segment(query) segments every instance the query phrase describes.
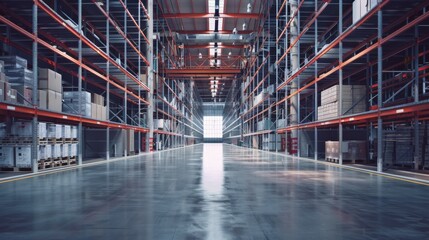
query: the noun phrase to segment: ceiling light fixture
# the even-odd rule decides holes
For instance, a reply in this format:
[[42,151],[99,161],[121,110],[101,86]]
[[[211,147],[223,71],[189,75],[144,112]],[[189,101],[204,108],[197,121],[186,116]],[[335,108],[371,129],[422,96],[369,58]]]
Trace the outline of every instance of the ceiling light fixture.
[[247,27],[245,22],[244,24],[243,22],[242,29],[244,31],[245,31]]
[[247,8],[247,13],[251,13],[252,9],[252,7],[251,3],[248,3]]

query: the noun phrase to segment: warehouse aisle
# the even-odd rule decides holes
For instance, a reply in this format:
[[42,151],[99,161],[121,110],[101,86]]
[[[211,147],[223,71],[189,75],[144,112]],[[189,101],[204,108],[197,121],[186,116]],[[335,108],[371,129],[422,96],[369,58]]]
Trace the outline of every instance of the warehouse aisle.
[[308,162],[289,159],[277,155],[221,144],[204,144],[106,164],[0,184],[0,220],[0,239],[116,239],[304,239],[427,239],[429,231],[429,210],[427,206],[429,195],[429,187]]

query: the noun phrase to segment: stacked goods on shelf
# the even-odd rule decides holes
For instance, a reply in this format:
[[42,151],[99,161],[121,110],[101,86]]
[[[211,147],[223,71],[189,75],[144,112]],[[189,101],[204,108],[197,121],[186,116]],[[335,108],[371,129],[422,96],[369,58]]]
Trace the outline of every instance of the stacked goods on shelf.
[[24,59],[17,56],[0,56],[0,86],[1,92],[0,100],[5,101],[11,103],[19,103],[27,105],[32,105],[32,95],[33,73],[32,71],[27,69],[27,60]]
[[267,96],[267,93],[265,89],[263,91],[254,97],[253,104],[256,105],[260,104]]
[[[31,121],[15,121],[10,124],[0,124],[0,167],[5,168],[32,168],[31,155],[31,147],[33,130]],[[77,154],[77,128],[76,126],[39,122],[38,125],[38,163],[62,159],[68,159],[75,158]]]
[[275,92],[275,88],[274,85],[271,85],[266,88],[263,89],[259,94],[254,97],[253,101],[253,105],[257,105],[261,103],[266,98],[271,95]]
[[164,119],[154,119],[153,121],[154,129],[162,129],[160,130],[164,129],[165,121]]
[[286,126],[286,120],[284,119],[278,119],[277,122],[277,129],[281,128],[285,128]]
[[275,134],[268,134],[268,136],[264,135],[263,134],[262,143],[262,150],[273,151],[275,151],[277,146],[277,149],[281,149],[281,136],[279,135],[276,136]]
[[127,146],[126,151],[127,149],[127,155],[130,155],[135,154],[135,145],[134,147],[135,139],[135,131],[131,129],[126,131],[127,142]]
[[[410,126],[398,126],[393,129],[385,130],[383,135],[385,144],[384,146],[383,153],[384,163],[388,165],[408,166],[412,166],[414,163],[414,133],[413,135],[414,128]],[[424,132],[422,128],[419,132],[420,133],[419,140],[419,146],[423,148],[424,142],[423,144]]]
[[148,81],[147,76],[146,74],[141,74],[140,77],[140,81],[147,86],[148,85]]
[[258,122],[257,125],[257,129],[258,131],[265,130],[270,130],[272,128],[273,124],[270,119],[266,118],[264,118],[264,119]]
[[49,69],[39,68],[38,75],[38,104],[39,108],[47,109],[48,110],[58,112],[62,112],[62,75],[54,71]]
[[353,19],[353,23],[355,23],[361,19],[364,16],[372,9],[378,4],[378,0],[357,0],[353,1],[353,7],[352,11]]
[[[91,95],[91,93],[82,90],[80,94],[78,91],[70,91],[68,92],[64,92],[63,112],[72,114],[77,115],[82,115],[82,116],[91,118],[92,114]],[[81,102],[80,106],[79,104],[79,98]]]
[[94,93],[92,94],[91,111],[91,116],[92,118],[100,120],[105,121],[107,120],[106,115],[106,108],[104,104],[104,97],[100,95]]
[[0,167],[14,167],[14,146],[10,146],[2,144],[1,146],[0,144]]
[[321,92],[321,105],[318,109],[318,120],[333,118],[337,117],[344,114],[351,114],[360,113],[366,111],[366,102],[364,101],[366,94],[366,86],[362,85],[343,85],[342,94],[342,110],[340,111],[339,101],[340,99],[339,85],[335,85]]
[[[367,141],[342,141],[342,151],[343,161],[351,161],[353,164],[357,161],[367,161]],[[325,159],[328,161],[338,162],[339,156],[339,141],[325,141]]]

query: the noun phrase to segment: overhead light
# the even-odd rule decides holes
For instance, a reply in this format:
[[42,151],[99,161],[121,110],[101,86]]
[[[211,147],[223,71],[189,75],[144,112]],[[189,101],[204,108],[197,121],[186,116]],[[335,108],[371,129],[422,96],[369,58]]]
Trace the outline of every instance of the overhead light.
[[234,34],[238,34],[237,28],[234,28],[232,32]]
[[246,23],[243,23],[242,28],[243,31],[245,31],[247,26],[246,27]]
[[199,52],[199,59],[202,59],[202,54],[203,53]]
[[240,40],[243,40],[243,35],[240,35]]
[[248,3],[247,8],[247,13],[249,13],[253,10],[252,9],[251,3]]
[[231,58],[232,53],[231,50],[228,54],[228,58]]

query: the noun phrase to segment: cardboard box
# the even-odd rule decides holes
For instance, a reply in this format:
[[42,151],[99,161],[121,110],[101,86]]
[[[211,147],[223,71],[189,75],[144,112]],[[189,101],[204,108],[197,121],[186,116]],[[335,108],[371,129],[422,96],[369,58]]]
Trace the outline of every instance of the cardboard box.
[[3,167],[13,167],[14,165],[14,160],[15,156],[14,155],[14,147],[12,146],[0,146],[0,166]]
[[17,102],[21,104],[30,105],[32,105],[32,88],[26,84],[11,84],[11,88],[16,90],[17,94]]
[[102,116],[103,116],[102,112],[103,110],[103,106],[99,105],[96,106],[97,112],[97,119],[102,120]]
[[38,76],[39,80],[38,84],[39,82],[38,88],[42,90],[51,90],[60,93],[62,93],[62,78],[61,74],[49,69],[39,68]]
[[146,74],[141,74],[140,77],[140,81],[147,86],[148,85],[148,81],[147,76]]
[[62,112],[62,94],[51,90],[47,90],[47,109],[51,111],[60,112]]
[[101,116],[100,120],[104,121],[108,121],[109,119],[107,117],[107,108],[106,106],[102,106],[101,115]]
[[104,97],[98,94],[92,94],[92,103],[93,103],[104,106]]
[[47,91],[45,90],[38,90],[38,107],[42,109],[47,109]]
[[16,167],[25,168],[30,168],[32,167],[31,158],[31,146],[29,145],[27,146],[21,146],[15,147],[15,159],[16,163],[15,165]]
[[17,103],[17,92],[14,88],[13,90],[8,83],[5,83],[6,94],[5,97],[5,101],[11,103]]
[[97,104],[91,103],[91,118],[96,119],[98,119],[97,112]]

